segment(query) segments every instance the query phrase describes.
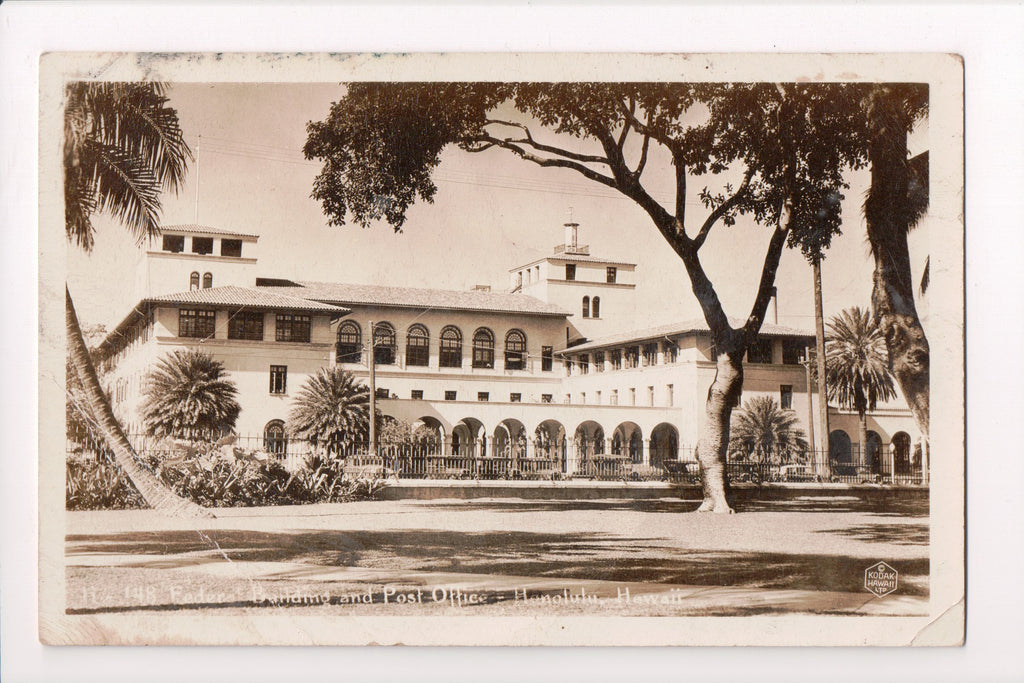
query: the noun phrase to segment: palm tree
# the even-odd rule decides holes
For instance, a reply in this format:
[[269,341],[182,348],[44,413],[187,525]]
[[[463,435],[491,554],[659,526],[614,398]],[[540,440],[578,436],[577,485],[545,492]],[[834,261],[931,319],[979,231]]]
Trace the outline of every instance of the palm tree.
[[742,408],[734,412],[730,428],[730,452],[736,456],[756,462],[775,464],[782,464],[802,459],[808,448],[805,432],[798,426],[798,420],[795,411],[780,409],[779,405],[770,397],[757,397],[745,402]]
[[[159,233],[160,190],[179,190],[192,154],[183,138],[175,110],[168,107],[162,84],[77,82],[67,85],[64,115],[64,172],[65,224],[67,239],[89,252],[93,242],[92,214],[102,210],[115,217],[140,243],[148,236]],[[66,329],[69,353],[87,402],[88,418],[107,443],[118,464],[150,507],[177,516],[212,516],[208,511],[174,494],[148,470],[144,468],[122,430],[103,391],[83,337],[71,296],[66,286]]]
[[830,319],[826,336],[826,379],[828,399],[836,401],[841,407],[856,411],[860,419],[859,438],[862,465],[867,441],[867,413],[874,410],[878,402],[895,397],[894,381],[889,371],[886,343],[878,322],[869,312],[853,306]]
[[193,350],[178,350],[160,360],[155,368],[148,373],[142,415],[147,434],[158,437],[170,437],[212,441],[233,429],[241,408],[236,399],[238,393],[234,383],[226,379],[223,364],[204,352]]
[[289,432],[299,437],[307,439],[311,446],[323,448],[331,455],[337,455],[343,446],[368,438],[369,389],[357,380],[352,373],[337,367],[321,369],[307,380],[297,395],[288,419]]

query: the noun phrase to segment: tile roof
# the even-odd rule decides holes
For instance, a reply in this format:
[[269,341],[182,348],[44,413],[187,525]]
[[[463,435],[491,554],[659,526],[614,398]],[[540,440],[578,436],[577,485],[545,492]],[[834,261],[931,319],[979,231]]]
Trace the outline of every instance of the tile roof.
[[234,286],[223,286],[144,298],[143,303],[193,304],[200,305],[245,306],[256,308],[281,310],[286,309],[325,313],[348,314],[349,310],[343,307],[315,301],[305,297],[292,296],[274,291],[267,291],[268,288],[254,288]]
[[[560,354],[568,354],[624,344],[630,342],[637,342],[697,332],[710,332],[709,327],[704,319],[694,319],[687,321],[673,323],[645,329],[624,332],[593,340],[558,352]],[[814,338],[814,333],[769,323],[764,323],[759,332],[759,336],[770,337],[787,337]],[[735,329],[743,324],[742,320],[730,317],[729,322]]]
[[297,282],[295,287],[262,286],[257,289],[346,306],[350,304],[492,312],[564,317],[571,314],[557,306],[523,294],[513,294],[504,292],[448,290],[322,282]]
[[234,237],[242,237],[258,239],[259,235],[247,233],[242,233],[206,226],[195,224],[181,224],[177,225],[169,225],[161,226],[161,231],[188,233],[189,234],[203,234],[224,235]]
[[635,267],[636,263],[609,258],[579,254],[574,254],[556,253],[556,254],[541,256],[527,263],[508,269],[510,273],[550,260],[572,262],[597,263],[603,263],[615,266],[624,266]]

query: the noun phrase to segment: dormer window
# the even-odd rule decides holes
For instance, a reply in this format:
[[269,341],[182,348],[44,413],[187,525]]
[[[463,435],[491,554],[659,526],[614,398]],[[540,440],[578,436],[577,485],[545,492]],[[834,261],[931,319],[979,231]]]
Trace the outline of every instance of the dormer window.
[[192,237],[192,253],[197,254],[212,254],[213,250],[213,237]]

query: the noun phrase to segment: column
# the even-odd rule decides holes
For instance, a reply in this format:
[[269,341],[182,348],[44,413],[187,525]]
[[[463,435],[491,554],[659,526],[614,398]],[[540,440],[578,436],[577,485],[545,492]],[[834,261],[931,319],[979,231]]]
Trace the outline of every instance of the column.
[[566,458],[565,471],[566,475],[570,476],[575,473],[578,453],[575,439],[566,438]]
[[448,456],[452,454],[453,442],[451,434],[446,434],[443,439],[442,455]]
[[656,360],[658,365],[665,365],[665,343],[662,339],[658,343],[657,356]]
[[928,486],[929,482],[929,441],[922,439],[921,442],[922,450],[921,457],[922,479],[922,485]]
[[645,467],[650,465],[650,438],[642,438],[642,463]]
[[609,456],[612,452],[612,438],[605,438],[605,449],[604,453]]

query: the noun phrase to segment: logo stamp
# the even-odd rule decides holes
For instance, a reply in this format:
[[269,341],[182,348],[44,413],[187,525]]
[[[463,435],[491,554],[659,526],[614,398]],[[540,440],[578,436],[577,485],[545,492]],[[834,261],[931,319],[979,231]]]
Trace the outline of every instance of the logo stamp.
[[898,582],[898,572],[893,568],[884,562],[878,562],[865,570],[865,588],[880,598],[896,591]]

